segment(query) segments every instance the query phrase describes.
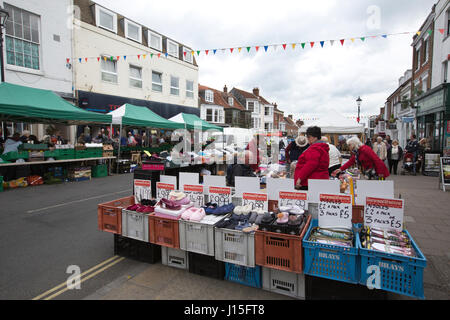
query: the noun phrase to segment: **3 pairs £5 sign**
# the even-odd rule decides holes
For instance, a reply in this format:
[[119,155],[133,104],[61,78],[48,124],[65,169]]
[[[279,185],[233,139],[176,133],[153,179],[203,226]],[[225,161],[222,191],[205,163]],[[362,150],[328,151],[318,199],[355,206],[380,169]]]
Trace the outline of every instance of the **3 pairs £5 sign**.
[[168,199],[171,191],[175,190],[175,185],[173,184],[164,183],[158,182],[156,185],[157,190],[156,195],[157,201],[159,201],[163,198],[164,198]]
[[204,190],[202,185],[187,185],[187,184],[183,186],[183,190],[184,192],[190,200],[194,205],[195,207],[200,208],[204,206]]
[[243,206],[250,205],[252,206],[252,210],[263,209],[261,210],[268,211],[268,196],[267,194],[255,193],[243,193]]
[[364,224],[365,226],[377,228],[387,230],[392,230],[403,231],[404,206],[404,199],[387,199],[379,198],[367,197],[364,212]]
[[152,199],[151,184],[151,180],[146,180],[134,179],[134,191],[135,203],[140,203],[141,200],[146,199]]
[[209,186],[209,193],[208,198],[209,202],[215,203],[219,206],[222,206],[230,204],[232,202],[231,197],[231,188],[229,187],[219,187]]
[[326,194],[319,194],[318,223],[319,227],[324,228],[343,228],[351,230],[352,228],[352,199],[350,195]]
[[279,191],[278,203],[278,207],[289,206],[297,206],[304,210],[307,210],[308,204],[307,199],[308,193],[306,192],[297,192]]

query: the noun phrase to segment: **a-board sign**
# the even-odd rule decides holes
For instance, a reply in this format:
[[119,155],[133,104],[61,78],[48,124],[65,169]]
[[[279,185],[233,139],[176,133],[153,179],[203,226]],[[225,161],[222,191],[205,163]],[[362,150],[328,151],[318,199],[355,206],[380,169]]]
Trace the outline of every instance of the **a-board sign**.
[[387,199],[379,198],[367,197],[364,212],[364,225],[367,226],[381,229],[403,231],[404,206],[404,200],[400,199]]
[[252,205],[252,210],[261,209],[265,211],[269,210],[268,209],[268,196],[267,194],[257,193],[243,193],[243,204],[244,206],[248,205]]
[[305,210],[307,210],[308,206],[307,197],[308,193],[306,192],[297,192],[279,191],[278,203],[278,207],[285,206],[297,206]]
[[328,194],[319,194],[318,223],[319,227],[326,228],[341,228],[352,229],[352,198],[350,195]]
[[231,194],[231,188],[229,187],[218,187],[210,186],[208,189],[209,192],[208,199],[209,202],[215,203],[219,206],[227,205],[231,203],[232,203]]
[[175,185],[171,184],[158,182],[156,185],[157,191],[156,193],[157,201],[162,200],[160,199],[164,198],[168,199],[171,191],[175,190]]
[[140,203],[140,201],[144,199],[148,200],[152,199],[151,184],[151,180],[148,180],[134,179],[134,191],[135,203]]
[[204,190],[202,185],[187,185],[187,184],[183,186],[183,191],[194,205],[195,207],[200,208],[204,206]]
[[450,186],[450,157],[442,157],[441,160],[441,178],[443,190],[446,191],[445,186],[446,188],[446,185]]

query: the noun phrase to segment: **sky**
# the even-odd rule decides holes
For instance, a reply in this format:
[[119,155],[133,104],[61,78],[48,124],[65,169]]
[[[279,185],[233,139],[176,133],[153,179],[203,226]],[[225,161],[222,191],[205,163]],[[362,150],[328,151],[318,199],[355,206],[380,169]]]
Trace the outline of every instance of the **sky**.
[[[165,1],[131,0],[124,1],[96,0],[96,2],[143,25],[197,50],[244,47],[240,53],[235,48],[233,53],[217,51],[216,55],[202,53],[195,56],[199,67],[199,83],[220,90],[226,85],[229,90],[234,87],[251,92],[254,87],[259,87],[261,96],[272,103],[277,103],[279,109],[284,111],[285,116],[292,114],[295,118],[318,118],[331,110],[335,110],[347,116],[357,116],[356,98],[362,98],[361,116],[378,115],[388,96],[398,88],[398,80],[412,64],[412,34],[372,38],[368,38],[363,42],[358,38],[366,36],[418,31],[430,12],[435,0],[299,0],[295,1],[277,0],[231,0],[225,1],[209,0],[181,1],[175,0]],[[245,47],[250,46],[278,44],[288,43],[285,51],[280,45],[276,50],[271,46],[265,53],[262,47],[257,53],[254,48],[248,53]],[[303,50],[299,44],[293,50],[289,43],[317,42],[312,49],[308,44]],[[318,41],[336,40],[333,46],[327,41],[322,49]],[[346,40],[343,47],[339,41],[344,38],[355,38],[354,42]]]

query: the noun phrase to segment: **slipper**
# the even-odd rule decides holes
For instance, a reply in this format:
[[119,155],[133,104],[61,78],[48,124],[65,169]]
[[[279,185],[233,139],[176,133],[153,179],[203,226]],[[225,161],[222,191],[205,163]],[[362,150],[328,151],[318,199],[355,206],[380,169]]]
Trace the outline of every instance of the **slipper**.
[[274,218],[271,213],[267,212],[266,212],[262,218],[261,221],[263,223],[268,224],[272,222]]
[[173,201],[163,198],[161,200],[161,207],[166,209],[173,210],[179,210],[181,209],[181,205],[175,205],[173,202]]
[[190,201],[191,200],[187,197],[184,198],[180,199],[182,200],[172,200],[175,205],[185,205],[189,203]]
[[303,215],[305,212],[304,210],[299,207],[295,207],[288,211],[291,214],[299,215]]
[[135,211],[136,211],[136,209],[140,206],[137,204],[133,204],[135,205],[128,206],[126,209],[126,210]]
[[234,229],[237,230],[241,231],[245,228],[248,228],[252,226],[247,222],[238,222],[240,223],[236,226],[235,227]]
[[248,221],[250,217],[251,214],[249,213],[247,214],[243,214],[239,216],[239,220],[242,221]]
[[204,218],[206,214],[205,213],[204,209],[200,208],[195,208],[191,211],[193,211],[193,213],[190,218],[190,221],[199,222]]
[[175,200],[177,201],[182,199],[186,197],[186,194],[180,191],[171,191],[169,194],[169,200]]
[[252,210],[253,209],[251,204],[249,204],[247,205],[242,207],[242,214],[249,214]]
[[215,203],[209,202],[205,204],[204,207],[205,209],[210,207],[213,208],[217,208],[217,203]]
[[254,223],[257,225],[260,225],[262,220],[264,216],[264,214],[258,214],[258,215]]
[[258,230],[259,226],[255,224],[254,224],[249,227],[243,229],[241,230],[245,233],[249,233],[254,232],[257,230]]
[[295,215],[289,215],[288,221],[288,225],[296,226],[301,224],[302,220],[303,220],[303,216]]
[[293,209],[293,206],[281,206],[280,208],[279,206],[279,211],[282,212],[288,212]]
[[233,211],[235,207],[233,203],[226,205],[219,207],[218,207],[211,213],[214,215],[223,215],[227,214]]
[[236,206],[233,211],[235,214],[240,215],[242,214],[242,211],[243,207],[241,206]]
[[252,212],[249,219],[249,223],[253,224],[253,222],[254,224],[258,215],[258,213],[256,212]]
[[194,214],[196,208],[194,207],[192,207],[187,209],[182,213],[181,218],[181,219],[186,220],[190,220],[192,215]]
[[276,222],[278,224],[286,224],[288,221],[289,214],[285,212],[282,212],[277,215],[278,218]]

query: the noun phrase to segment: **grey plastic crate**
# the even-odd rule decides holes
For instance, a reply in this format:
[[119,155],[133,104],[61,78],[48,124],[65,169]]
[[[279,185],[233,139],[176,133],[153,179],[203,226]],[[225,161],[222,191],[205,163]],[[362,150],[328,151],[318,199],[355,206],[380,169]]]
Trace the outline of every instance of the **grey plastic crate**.
[[161,261],[163,265],[165,265],[185,270],[189,270],[189,261],[188,254],[187,252],[183,250],[177,249],[161,246]]
[[149,224],[148,219],[149,213],[143,213],[122,209],[122,236],[142,241],[149,242]]
[[215,228],[215,256],[216,260],[249,267],[255,267],[255,254],[254,250],[255,246],[254,241],[254,233],[245,233],[241,231],[219,228]]
[[229,215],[221,216],[207,215],[203,220],[199,222],[195,222],[187,221],[180,219],[179,222],[179,229],[180,249],[187,251],[205,255],[214,256],[214,225]]
[[303,273],[299,274],[275,269],[270,268],[262,267],[262,286],[264,290],[288,296],[299,299],[305,299],[305,278]]

